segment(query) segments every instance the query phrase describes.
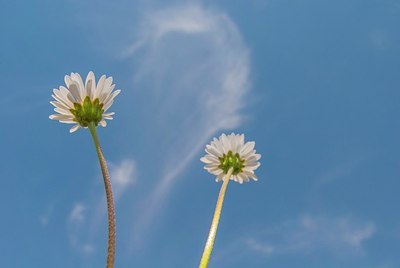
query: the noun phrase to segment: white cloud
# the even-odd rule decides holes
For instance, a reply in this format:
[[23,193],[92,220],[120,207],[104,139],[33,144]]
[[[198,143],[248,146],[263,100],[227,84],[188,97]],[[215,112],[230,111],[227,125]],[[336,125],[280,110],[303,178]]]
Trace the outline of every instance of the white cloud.
[[[69,214],[67,224],[70,243],[73,248],[84,254],[90,254],[95,251],[94,242],[100,229],[107,224],[107,209],[105,196],[101,174],[99,173],[99,177],[96,177],[96,180],[100,180],[98,184],[99,185],[98,192],[93,198],[84,202],[78,202],[74,205]],[[132,159],[126,158],[117,163],[108,163],[113,189],[114,201],[116,205],[126,191],[128,189],[136,183],[136,162]]]
[[70,222],[75,223],[83,223],[85,219],[85,215],[84,213],[86,209],[84,205],[81,203],[76,203],[72,209],[70,213],[68,218]]
[[[151,122],[142,126],[148,140],[159,142],[159,144],[149,143],[148,154],[152,157],[149,161],[160,163],[157,168],[161,173],[155,175],[161,179],[150,194],[148,199],[143,202],[144,212],[136,226],[134,236],[138,238],[149,224],[181,174],[212,136],[223,130],[236,128],[243,120],[242,109],[248,101],[246,94],[250,90],[249,71],[249,53],[237,28],[226,14],[199,5],[191,4],[150,12],[145,15],[140,25],[138,38],[125,52],[125,57],[131,57],[140,62],[134,76],[135,88],[147,89],[135,92],[135,99],[149,100],[137,116],[147,118],[151,111]],[[155,159],[162,152],[162,158]]]
[[335,165],[335,166],[331,167],[317,177],[317,186],[322,186],[327,185],[334,182],[342,179],[347,178],[353,174],[359,167],[360,165],[364,164],[367,159],[368,161],[369,155],[364,154],[362,155],[358,155],[348,159]]
[[253,238],[248,238],[246,241],[247,245],[250,249],[261,253],[266,255],[270,255],[274,253],[275,249],[274,246],[271,245],[267,243],[263,243],[258,241]]
[[70,244],[76,249],[82,250],[81,248],[82,240],[81,231],[84,226],[86,219],[86,207],[83,203],[79,202],[72,207],[72,208],[69,214],[67,224],[68,233]]
[[116,164],[109,163],[110,173],[114,196],[116,201],[120,198],[124,191],[129,187],[135,184],[137,179],[136,172],[136,162],[132,159],[123,159],[120,163]]
[[[147,226],[155,225],[154,217],[165,202],[173,186],[177,186],[177,181],[187,166],[192,162],[212,136],[220,132],[237,128],[244,118],[242,110],[249,102],[248,93],[250,89],[250,62],[249,51],[245,44],[239,31],[228,15],[221,11],[202,6],[199,1],[176,2],[174,6],[162,9],[158,8],[166,5],[157,1],[153,3],[137,1],[127,3],[123,5],[112,3],[103,3],[88,16],[85,11],[89,6],[83,2],[75,2],[79,6],[76,10],[76,21],[83,25],[92,25],[93,29],[90,33],[96,35],[93,48],[102,51],[101,57],[117,52],[116,58],[132,68],[133,87],[124,87],[124,101],[130,99],[129,104],[122,107],[124,114],[132,115],[136,122],[140,122],[140,145],[136,139],[124,140],[124,145],[137,152],[141,152],[140,161],[146,176],[151,176],[151,180],[143,180],[146,184],[143,189],[151,189],[149,193],[142,193],[148,197],[137,206],[140,211],[135,211],[132,237],[143,240]],[[130,137],[137,137],[137,128],[127,128]],[[104,12],[111,15],[108,20],[101,19]]]
[[44,227],[48,225],[49,221],[49,217],[46,215],[42,215],[39,219],[40,224]]
[[111,171],[111,179],[113,184],[117,186],[125,187],[135,182],[134,179],[133,175],[136,167],[136,165],[134,161],[130,159],[125,159],[118,165],[113,165],[110,167]]
[[311,254],[323,251],[339,257],[348,257],[361,256],[365,253],[362,245],[375,234],[375,225],[371,222],[363,222],[357,221],[349,217],[343,217],[335,218],[309,215],[305,215],[296,220],[289,221],[274,227],[268,227],[261,233],[249,236],[244,240],[250,250],[269,256],[277,254]]
[[82,246],[82,252],[86,254],[90,254],[94,252],[95,249],[93,245],[91,244],[86,244]]
[[42,227],[46,227],[49,223],[54,210],[54,206],[53,205],[49,205],[41,216],[39,217],[39,221],[42,226]]

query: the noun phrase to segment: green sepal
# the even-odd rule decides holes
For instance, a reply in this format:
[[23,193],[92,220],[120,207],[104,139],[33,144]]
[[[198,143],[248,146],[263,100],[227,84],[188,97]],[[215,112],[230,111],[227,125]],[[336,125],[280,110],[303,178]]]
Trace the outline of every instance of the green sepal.
[[244,160],[239,157],[241,156],[237,153],[235,154],[234,155],[232,151],[229,151],[228,154],[223,154],[223,156],[218,158],[220,162],[219,168],[223,170],[226,175],[228,171],[232,166],[233,170],[232,175],[236,175],[243,171],[244,165]]
[[74,120],[78,123],[83,127],[88,127],[90,123],[94,122],[95,126],[97,126],[102,119],[102,116],[104,112],[103,105],[97,98],[93,101],[91,100],[89,96],[86,96],[82,104],[76,103],[74,103],[74,109],[70,109],[70,111],[74,116]]

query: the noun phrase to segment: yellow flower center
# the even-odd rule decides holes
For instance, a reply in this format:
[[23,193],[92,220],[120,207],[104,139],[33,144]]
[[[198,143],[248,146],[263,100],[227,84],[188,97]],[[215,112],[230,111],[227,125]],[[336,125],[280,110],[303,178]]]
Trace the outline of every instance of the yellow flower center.
[[70,109],[70,111],[74,116],[74,120],[78,123],[83,127],[88,127],[90,123],[94,122],[96,127],[101,120],[102,120],[102,116],[104,112],[103,105],[103,103],[100,103],[98,98],[92,101],[88,95],[84,100],[82,104],[76,103],[74,103],[74,109]]
[[220,163],[219,168],[220,168],[224,171],[225,175],[232,166],[233,170],[232,174],[235,175],[236,175],[243,171],[242,170],[244,167],[244,160],[240,158],[239,154],[238,153],[234,154],[233,153],[232,151],[229,151],[228,154],[223,154],[223,156],[219,158]]

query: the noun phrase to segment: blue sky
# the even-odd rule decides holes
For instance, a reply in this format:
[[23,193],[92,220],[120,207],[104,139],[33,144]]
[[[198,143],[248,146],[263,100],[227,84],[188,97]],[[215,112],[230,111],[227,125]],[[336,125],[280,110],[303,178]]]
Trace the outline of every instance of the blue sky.
[[111,171],[117,206],[117,250],[116,267],[196,267],[202,252],[220,185],[204,169],[200,160],[206,143],[223,132],[245,133],[246,140],[256,140],[256,150],[262,154],[261,167],[256,171],[260,181],[241,185],[232,182],[228,188],[219,231],[210,267],[233,268],[293,267],[390,268],[400,267],[400,216],[397,212],[400,167],[400,104],[400,3],[395,0],[356,0],[146,1],[4,1],[1,11],[0,74],[3,84],[0,105],[2,115],[1,146],[0,230],[1,267],[101,267],[105,264],[106,224],[104,192],[95,151],[88,131],[80,130],[74,134],[68,134],[68,126],[48,119],[52,89],[62,85],[64,75],[73,72],[111,75],[122,92],[114,103],[115,119],[98,132]]

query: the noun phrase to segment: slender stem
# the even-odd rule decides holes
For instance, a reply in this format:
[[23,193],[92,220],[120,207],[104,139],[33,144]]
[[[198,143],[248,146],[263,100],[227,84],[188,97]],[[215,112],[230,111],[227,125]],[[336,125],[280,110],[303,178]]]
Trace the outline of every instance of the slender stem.
[[115,210],[113,198],[112,189],[109,172],[108,171],[106,162],[97,136],[96,127],[92,122],[88,127],[92,136],[95,146],[101,168],[102,173],[104,181],[107,202],[108,218],[108,247],[107,264],[106,268],[114,268],[115,248],[116,224],[115,221]]
[[206,268],[208,267],[208,263],[212,252],[215,239],[218,227],[218,225],[222,209],[226,189],[233,171],[233,168],[230,168],[227,173],[222,184],[218,198],[214,214],[209,233],[205,247],[203,253],[200,263],[199,268]]

